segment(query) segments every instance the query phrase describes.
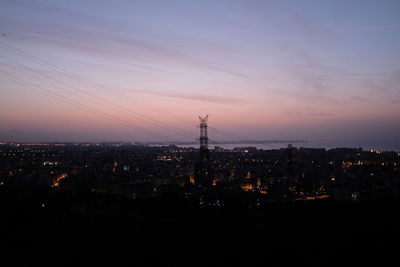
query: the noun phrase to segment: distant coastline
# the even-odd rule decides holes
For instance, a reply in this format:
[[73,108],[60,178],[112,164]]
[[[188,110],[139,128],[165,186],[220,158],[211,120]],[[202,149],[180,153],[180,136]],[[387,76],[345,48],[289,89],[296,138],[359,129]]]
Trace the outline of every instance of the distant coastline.
[[[362,148],[363,150],[386,151],[391,151],[400,152],[400,145],[368,143],[351,143],[329,142],[297,140],[272,140],[248,141],[242,140],[244,141],[227,141],[209,142],[209,148],[213,149],[216,147],[227,149],[232,149],[242,147],[254,147],[258,149],[266,150],[287,148],[288,144],[292,144],[293,147],[316,148],[330,149],[341,148]],[[124,146],[172,146],[177,146],[183,148],[199,148],[199,143],[195,141],[169,142],[93,142],[56,142],[0,142],[0,146],[4,145],[21,146],[55,146],[59,147],[68,146],[83,146],[87,147],[98,146],[113,146],[117,147]]]

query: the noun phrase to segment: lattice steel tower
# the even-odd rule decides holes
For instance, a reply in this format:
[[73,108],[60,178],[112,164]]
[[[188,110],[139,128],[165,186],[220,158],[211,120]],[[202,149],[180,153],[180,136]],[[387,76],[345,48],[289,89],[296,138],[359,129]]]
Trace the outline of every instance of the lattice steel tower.
[[200,151],[208,150],[208,127],[207,125],[208,115],[203,118],[202,119],[199,115],[200,126],[199,124],[200,132],[200,139],[199,137],[200,145]]
[[199,126],[200,130],[200,139],[199,137],[200,144],[199,157],[195,169],[195,184],[202,187],[207,187],[211,186],[212,182],[211,175],[211,169],[210,154],[208,148],[208,124],[207,126],[208,115],[203,118],[199,116],[199,120],[200,122]]

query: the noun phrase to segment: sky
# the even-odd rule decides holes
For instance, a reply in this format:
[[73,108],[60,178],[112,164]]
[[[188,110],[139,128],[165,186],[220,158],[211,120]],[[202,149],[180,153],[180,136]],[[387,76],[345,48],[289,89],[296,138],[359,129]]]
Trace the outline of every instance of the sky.
[[0,139],[7,141],[181,141],[195,140],[198,135],[198,116],[209,114],[210,138],[214,140],[288,140],[299,139],[341,146],[384,145],[400,149],[400,1],[337,0],[267,1],[244,0],[182,1],[125,1],[115,0],[79,1],[14,1],[0,0]]

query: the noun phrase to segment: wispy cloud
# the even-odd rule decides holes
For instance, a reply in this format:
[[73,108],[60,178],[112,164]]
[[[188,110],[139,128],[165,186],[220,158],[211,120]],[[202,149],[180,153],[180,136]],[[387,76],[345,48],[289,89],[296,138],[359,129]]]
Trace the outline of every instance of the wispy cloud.
[[177,93],[165,92],[146,90],[130,90],[132,93],[132,91],[145,94],[148,94],[160,96],[180,99],[205,102],[223,104],[242,104],[248,102],[247,100],[230,97],[222,96],[219,95],[193,94]]
[[373,81],[364,81],[364,86],[370,89],[377,97],[378,95],[380,99],[385,99],[390,103],[398,105],[400,101],[400,70],[392,72],[390,75],[381,78],[381,79]]
[[334,27],[334,29],[341,30],[376,30],[395,29],[400,29],[400,25],[366,25],[364,26],[344,26]]
[[[158,40],[148,38],[142,29],[127,29],[113,21],[109,21],[106,19],[93,18],[94,22],[84,16],[77,13],[69,13],[64,10],[52,7],[42,7],[34,12],[52,11],[52,17],[38,20],[27,23],[27,19],[19,17],[8,16],[3,26],[10,31],[10,35],[22,41],[48,46],[49,45],[87,54],[94,54],[123,60],[169,66],[173,65],[185,69],[189,68],[197,70],[207,71],[234,76],[241,78],[250,78],[247,74],[236,71],[224,65],[212,63],[198,56],[189,55],[187,51],[182,50],[180,46],[175,46],[172,44],[166,44]],[[67,17],[69,20],[58,21],[56,16]],[[111,30],[109,24],[121,29],[117,32]]]
[[302,118],[306,118],[310,119],[315,118],[323,118],[334,117],[334,114],[331,113],[323,110],[322,109],[309,106],[295,106],[288,108],[283,111],[283,114],[290,117]]
[[366,73],[360,72],[350,72],[346,73],[346,72],[336,72],[332,73],[323,74],[320,76],[359,76],[363,77],[368,76],[383,76],[390,75],[390,73],[384,72],[364,72]]

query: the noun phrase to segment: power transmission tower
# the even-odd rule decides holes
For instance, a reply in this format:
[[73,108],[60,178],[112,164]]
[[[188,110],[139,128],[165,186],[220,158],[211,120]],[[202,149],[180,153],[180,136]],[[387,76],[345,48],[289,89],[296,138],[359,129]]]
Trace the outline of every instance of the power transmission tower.
[[200,125],[199,124],[200,131],[200,151],[208,151],[208,124],[207,126],[208,114],[206,117],[202,118],[199,115]]
[[293,157],[293,148],[291,144],[288,144],[287,151],[287,169],[288,179],[291,181],[289,182],[293,182],[294,174]]
[[199,137],[200,144],[199,157],[195,169],[194,177],[195,179],[195,184],[201,187],[207,187],[211,186],[212,182],[211,175],[211,168],[210,153],[208,149],[208,124],[207,126],[208,115],[203,118],[199,116],[199,120],[200,122],[199,126],[200,130],[200,139]]

